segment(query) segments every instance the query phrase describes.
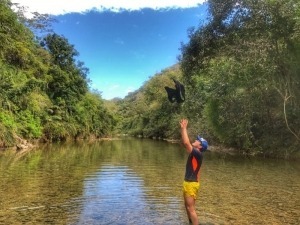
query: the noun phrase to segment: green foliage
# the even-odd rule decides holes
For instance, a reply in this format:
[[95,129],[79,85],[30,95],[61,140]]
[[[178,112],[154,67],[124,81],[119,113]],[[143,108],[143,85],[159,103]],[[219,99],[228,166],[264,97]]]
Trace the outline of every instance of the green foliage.
[[[89,71],[82,62],[74,60],[79,54],[65,37],[50,33],[41,39],[41,45],[37,44],[33,34],[25,25],[44,29],[42,21],[46,25],[49,17],[36,14],[36,20],[30,21],[24,19],[21,11],[17,14],[12,11],[10,1],[1,0],[0,11],[0,146],[14,145],[16,136],[23,138],[42,138],[46,140],[58,141],[74,138],[99,137],[112,135],[116,132],[152,138],[180,138],[178,121],[183,117],[189,118],[189,133],[191,137],[199,133],[215,143],[220,143],[243,150],[248,153],[279,154],[283,153],[287,156],[299,150],[300,134],[300,63],[300,6],[298,1],[264,0],[266,1],[236,0],[228,1],[208,0],[210,14],[207,22],[189,31],[189,42],[181,47],[180,67],[177,65],[151,77],[140,89],[122,99],[116,99],[112,101],[104,101],[99,93],[89,91],[87,75]],[[171,78],[179,79],[186,86],[186,101],[181,104],[168,102],[165,86],[175,86]]]
[[80,130],[77,134],[78,136],[82,136],[84,137],[92,133],[93,134],[98,137],[100,137],[104,135],[108,135],[113,129],[115,125],[115,121],[113,117],[106,109],[103,104],[103,100],[100,100],[100,96],[96,93],[88,93],[75,107],[74,117],[80,125]]
[[75,50],[73,45],[70,45],[67,39],[54,33],[55,34],[49,34],[45,37],[44,37],[42,42],[41,43],[42,46],[50,52],[54,64],[59,66],[60,68],[64,70],[65,69],[72,68],[75,62],[74,57],[79,55],[79,53]]
[[5,147],[10,146],[14,143],[15,139],[14,138],[14,134],[16,131],[17,130],[16,123],[15,123],[13,115],[9,112],[2,109],[2,111],[0,108],[0,147]]
[[[300,55],[299,16],[300,9],[298,1],[281,1],[277,0],[255,1],[230,1],[208,0],[210,16],[207,22],[196,29],[191,29],[189,33],[190,41],[182,46],[181,63],[181,68],[172,68],[154,76],[141,87],[138,91],[127,96],[124,100],[117,102],[122,120],[122,132],[146,137],[179,138],[178,122],[181,117],[187,117],[190,122],[189,132],[191,137],[199,132],[215,143],[221,143],[227,146],[234,147],[250,154],[261,153],[265,155],[278,155],[284,153],[286,157],[299,149],[300,126],[300,88],[299,65]],[[171,104],[167,101],[163,86],[172,86],[171,76],[178,78],[186,85],[186,100],[182,105]]]
[[61,120],[54,117],[53,119],[44,124],[43,129],[43,134],[45,139],[51,141],[64,141],[71,137],[71,132],[73,131],[68,129],[69,127],[69,123],[62,122]]
[[32,113],[32,114],[37,116],[43,119],[48,115],[47,111],[52,105],[52,103],[48,96],[43,92],[33,91],[34,92],[30,92],[24,99],[25,104],[26,102],[26,106]]
[[19,128],[20,126],[20,131],[19,131],[22,137],[29,138],[29,139],[36,138],[40,138],[42,134],[42,128],[41,124],[40,119],[39,117],[34,117],[34,116],[30,111],[26,110],[25,111],[21,111],[18,115],[17,121]]
[[2,124],[0,122],[0,146],[1,148],[5,147],[9,147],[13,146],[14,142],[15,144],[14,134],[10,129],[6,127]]
[[59,98],[64,99],[67,105],[74,105],[77,101],[81,99],[88,90],[88,84],[86,78],[88,71],[89,70],[83,66],[85,65],[81,62],[76,63],[75,58],[79,53],[75,50],[73,45],[69,44],[68,40],[65,38],[56,34],[49,34],[42,40],[41,44],[45,49],[49,51],[51,56],[52,62],[52,66],[48,74],[52,76],[48,82],[48,93],[55,102]]
[[[280,1],[276,0],[270,1],[227,1],[209,0],[210,18],[208,23],[190,32],[190,42],[182,47],[182,67],[186,81],[189,81],[190,87],[196,94],[190,96],[193,102],[200,98],[204,106],[204,111],[200,112],[199,116],[206,119],[210,133],[222,142],[249,152],[254,152],[258,149],[266,154],[280,148],[287,147],[284,143],[290,142],[290,146],[299,145],[299,118],[292,116],[300,113],[299,72],[299,47],[300,39],[297,26],[299,22],[299,4],[295,1]],[[192,110],[191,114],[196,115],[192,102],[187,102]],[[291,152],[292,147],[286,153]]]
[[33,19],[29,20],[24,17],[24,8],[18,6],[19,11],[15,14],[10,8],[13,4],[9,1],[1,0],[0,9],[0,104],[0,146],[12,146],[22,139],[40,139],[58,141],[75,138],[93,136],[100,137],[110,135],[116,123],[116,118],[104,107],[101,95],[92,93],[88,90],[87,69],[82,62],[74,60],[78,53],[67,39],[56,34],[49,33],[44,37],[39,45],[33,34],[27,27],[40,28],[44,30],[51,19],[46,15],[36,15]]
[[2,111],[1,109],[0,114],[0,121],[3,126],[13,131],[17,130],[16,129],[16,126],[14,118],[12,114],[6,111]]
[[176,103],[173,104],[168,101],[166,92],[164,88],[165,86],[174,87],[174,83],[171,77],[180,80],[182,75],[178,66],[173,67],[165,70],[149,79],[138,91],[127,96],[124,100],[117,103],[119,107],[118,111],[121,119],[121,132],[132,135],[155,138],[178,138],[178,116],[181,112],[181,106]]

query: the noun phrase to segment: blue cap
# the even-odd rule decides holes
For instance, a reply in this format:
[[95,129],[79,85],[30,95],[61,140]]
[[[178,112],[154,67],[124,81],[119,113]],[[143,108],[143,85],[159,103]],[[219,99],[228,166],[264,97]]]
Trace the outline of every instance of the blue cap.
[[207,140],[206,140],[199,135],[197,136],[197,140],[201,142],[202,149],[201,150],[202,152],[206,151],[208,147],[208,143]]

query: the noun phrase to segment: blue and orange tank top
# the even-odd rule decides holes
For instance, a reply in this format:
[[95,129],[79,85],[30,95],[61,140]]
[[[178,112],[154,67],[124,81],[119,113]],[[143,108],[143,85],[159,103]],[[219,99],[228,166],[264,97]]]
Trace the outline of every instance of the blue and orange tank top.
[[196,182],[200,180],[199,179],[200,173],[199,173],[203,158],[203,156],[201,152],[194,148],[193,148],[191,153],[189,154],[186,165],[185,180],[186,181],[192,182]]

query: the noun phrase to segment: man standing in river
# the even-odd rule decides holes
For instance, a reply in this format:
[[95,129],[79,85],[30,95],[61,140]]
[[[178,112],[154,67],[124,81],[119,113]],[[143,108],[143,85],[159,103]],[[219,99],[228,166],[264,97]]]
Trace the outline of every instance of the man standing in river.
[[182,141],[186,149],[189,154],[187,161],[186,166],[185,176],[183,184],[183,193],[185,206],[186,210],[190,223],[194,225],[198,225],[198,218],[195,207],[195,203],[200,185],[200,168],[202,163],[203,157],[203,152],[207,150],[208,145],[207,141],[198,135],[196,139],[193,143],[190,142],[187,131],[188,120],[183,118],[180,122],[181,129],[181,133]]

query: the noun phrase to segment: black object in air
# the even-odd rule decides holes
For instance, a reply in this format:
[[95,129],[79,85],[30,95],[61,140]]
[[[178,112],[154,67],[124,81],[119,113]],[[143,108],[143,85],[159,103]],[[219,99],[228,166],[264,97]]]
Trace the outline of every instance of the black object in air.
[[181,103],[185,101],[185,89],[183,85],[178,81],[173,78],[172,78],[175,84],[175,89],[167,87],[165,87],[165,89],[167,92],[169,101],[172,103],[176,101],[177,103]]

